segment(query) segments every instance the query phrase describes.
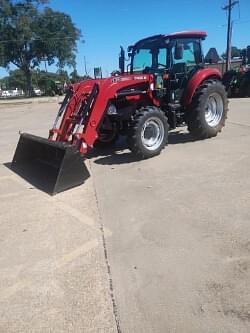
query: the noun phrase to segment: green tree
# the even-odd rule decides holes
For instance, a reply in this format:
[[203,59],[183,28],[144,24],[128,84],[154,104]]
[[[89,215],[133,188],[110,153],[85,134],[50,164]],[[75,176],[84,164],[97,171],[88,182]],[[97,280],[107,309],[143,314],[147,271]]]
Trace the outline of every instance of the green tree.
[[[238,57],[242,56],[241,55],[241,49],[237,48],[236,46],[232,46],[231,51],[231,58]],[[222,55],[222,58],[225,59],[226,59],[226,53],[225,51]]]
[[16,70],[10,71],[9,75],[6,79],[7,83],[9,89],[14,89],[19,88],[17,89],[25,90],[26,84],[24,76],[22,71],[18,69]]
[[69,81],[69,77],[68,72],[62,69],[59,69],[56,74],[57,74],[58,78],[57,79],[63,83],[66,83],[64,82],[68,83]]
[[13,0],[0,0],[0,34],[2,37],[0,43],[0,66],[7,68],[12,63],[23,72],[26,80],[26,91],[30,96],[32,93],[32,70],[40,65],[41,61],[46,61],[50,65],[55,64],[61,69],[65,66],[75,66],[76,43],[80,39],[81,35],[80,30],[76,28],[69,15],[58,11],[55,11],[48,7],[44,7],[42,3],[46,3],[48,1],[22,0],[17,2]]
[[81,78],[76,69],[74,69],[70,74],[70,79],[71,83],[75,83],[81,81]]
[[71,74],[70,72],[70,79],[71,83],[74,83],[90,79],[93,79],[88,75],[82,75],[84,76],[79,75],[76,69],[75,68]]

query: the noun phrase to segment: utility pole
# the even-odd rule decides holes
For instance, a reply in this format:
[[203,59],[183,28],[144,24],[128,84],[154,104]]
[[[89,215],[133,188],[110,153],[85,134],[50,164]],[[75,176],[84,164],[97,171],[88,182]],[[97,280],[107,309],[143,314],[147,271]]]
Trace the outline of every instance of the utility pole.
[[232,24],[231,15],[232,9],[235,5],[239,3],[239,1],[238,0],[236,1],[228,0],[228,5],[225,6],[221,9],[229,11],[228,12],[228,17],[227,36],[227,42],[226,61],[226,70],[227,72],[230,68],[231,58],[231,49],[232,31]]
[[85,75],[88,76],[87,67],[86,62],[86,58],[84,55],[84,63]]

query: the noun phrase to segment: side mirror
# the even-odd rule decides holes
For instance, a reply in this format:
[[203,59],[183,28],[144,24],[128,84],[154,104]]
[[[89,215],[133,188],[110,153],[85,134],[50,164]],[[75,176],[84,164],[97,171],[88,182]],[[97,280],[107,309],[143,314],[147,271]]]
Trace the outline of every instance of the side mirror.
[[121,73],[123,74],[125,70],[125,52],[123,47],[121,45],[120,50],[121,48],[119,59],[119,68]]
[[183,44],[177,42],[175,46],[174,55],[174,59],[177,60],[181,60],[183,58],[184,48]]

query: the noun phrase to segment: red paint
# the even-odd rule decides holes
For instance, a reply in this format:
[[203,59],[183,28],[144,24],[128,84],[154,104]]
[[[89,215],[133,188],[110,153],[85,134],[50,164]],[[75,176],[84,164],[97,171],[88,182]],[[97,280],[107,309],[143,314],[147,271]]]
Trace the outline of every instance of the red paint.
[[170,38],[180,38],[184,37],[185,38],[190,37],[205,38],[207,35],[208,34],[204,31],[180,31],[182,32],[177,32],[165,35],[165,37]]
[[[118,93],[125,89],[134,88],[143,84],[148,88],[145,95],[138,94],[138,95],[124,97],[132,103],[142,101],[144,105],[151,105],[160,106],[160,101],[154,97],[153,92],[150,88],[152,82],[154,84],[154,76],[149,74],[134,74],[130,75],[123,75],[116,77],[111,77],[106,79],[88,80],[75,84],[70,87],[73,94],[69,101],[67,106],[64,111],[60,125],[56,128],[49,130],[49,139],[64,142],[68,142],[75,145],[79,148],[80,153],[86,153],[89,148],[91,148],[98,137],[98,129],[105,114],[106,109],[110,100],[117,98]],[[196,90],[203,81],[211,77],[221,78],[220,70],[208,68],[206,69],[200,69],[192,78],[189,83],[182,101],[184,106],[189,105]],[[88,115],[84,120],[84,124],[78,128],[81,118],[78,112],[80,108],[88,99],[89,94],[92,92],[96,83],[99,91]],[[202,31],[185,31],[167,35],[158,35],[163,38],[205,38],[207,34]]]
[[[113,77],[105,79],[93,80],[84,81],[80,83],[72,85],[73,94],[64,112],[60,126],[49,131],[49,139],[78,145],[80,153],[86,153],[89,148],[93,147],[94,142],[98,137],[98,127],[101,122],[108,104],[110,100],[114,99],[121,90],[125,88],[134,87],[143,83],[148,83],[149,87],[145,95],[129,96],[125,97],[131,102],[142,99],[143,99],[144,104],[151,105],[160,106],[160,101],[154,98],[152,90],[150,90],[150,84],[155,81],[153,75],[147,74],[143,74],[126,75],[118,77]],[[189,83],[182,102],[184,106],[189,105],[196,90],[203,81],[211,77],[221,78],[220,70],[208,68],[199,70],[192,78]],[[84,121],[84,127],[77,131],[76,130],[80,120],[80,118],[77,113],[82,103],[86,101],[93,88],[94,84],[98,84],[99,88],[99,92],[94,104],[91,109],[91,116]]]
[[[80,83],[72,85],[73,95],[68,104],[65,111],[59,128],[51,129],[49,132],[49,139],[53,140],[56,133],[56,141],[69,142],[69,143],[78,145],[79,149],[81,153],[86,153],[89,147],[92,147],[98,136],[98,126],[101,122],[108,104],[111,99],[115,98],[118,92],[124,88],[134,87],[136,84],[149,83],[153,82],[154,79],[152,75],[148,74],[134,75],[129,75],[117,77],[113,77],[105,79],[84,81]],[[95,83],[97,83],[99,87],[99,93],[91,110],[91,116],[84,123],[84,127],[82,132],[75,132],[72,137],[71,133],[73,129],[75,129],[79,122],[79,117],[76,115],[82,102],[83,104],[92,90]],[[149,104],[159,105],[158,101],[154,100],[151,89],[150,91],[149,87],[146,96],[133,96],[133,98],[146,98]]]
[[212,68],[204,68],[206,69],[201,69],[194,74],[194,75],[189,82],[186,90],[182,100],[182,104],[185,106],[189,105],[191,102],[195,92],[202,82],[212,77],[221,80],[222,76],[220,71],[218,69]]

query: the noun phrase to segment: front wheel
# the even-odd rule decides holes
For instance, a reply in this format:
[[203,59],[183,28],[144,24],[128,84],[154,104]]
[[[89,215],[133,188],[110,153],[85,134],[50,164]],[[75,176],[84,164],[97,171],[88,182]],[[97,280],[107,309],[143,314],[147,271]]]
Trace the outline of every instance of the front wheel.
[[138,110],[137,111],[132,122],[131,121],[130,128],[128,138],[128,144],[131,151],[137,155],[142,158],[149,158],[159,154],[164,147],[167,143],[168,139],[168,123],[167,118],[163,112],[159,108],[151,106],[147,106],[149,107],[144,107]]
[[222,129],[225,124],[225,121],[227,117],[228,103],[227,94],[223,85],[220,81],[216,80],[207,80],[198,88],[194,96],[190,107],[187,111],[187,121],[188,129],[195,138],[202,139],[213,137],[217,135]]
[[94,146],[97,148],[101,148],[108,147],[114,144],[117,140],[119,136],[118,129],[115,123],[110,121],[110,119],[106,117],[103,122],[98,132],[98,138],[95,143]]

